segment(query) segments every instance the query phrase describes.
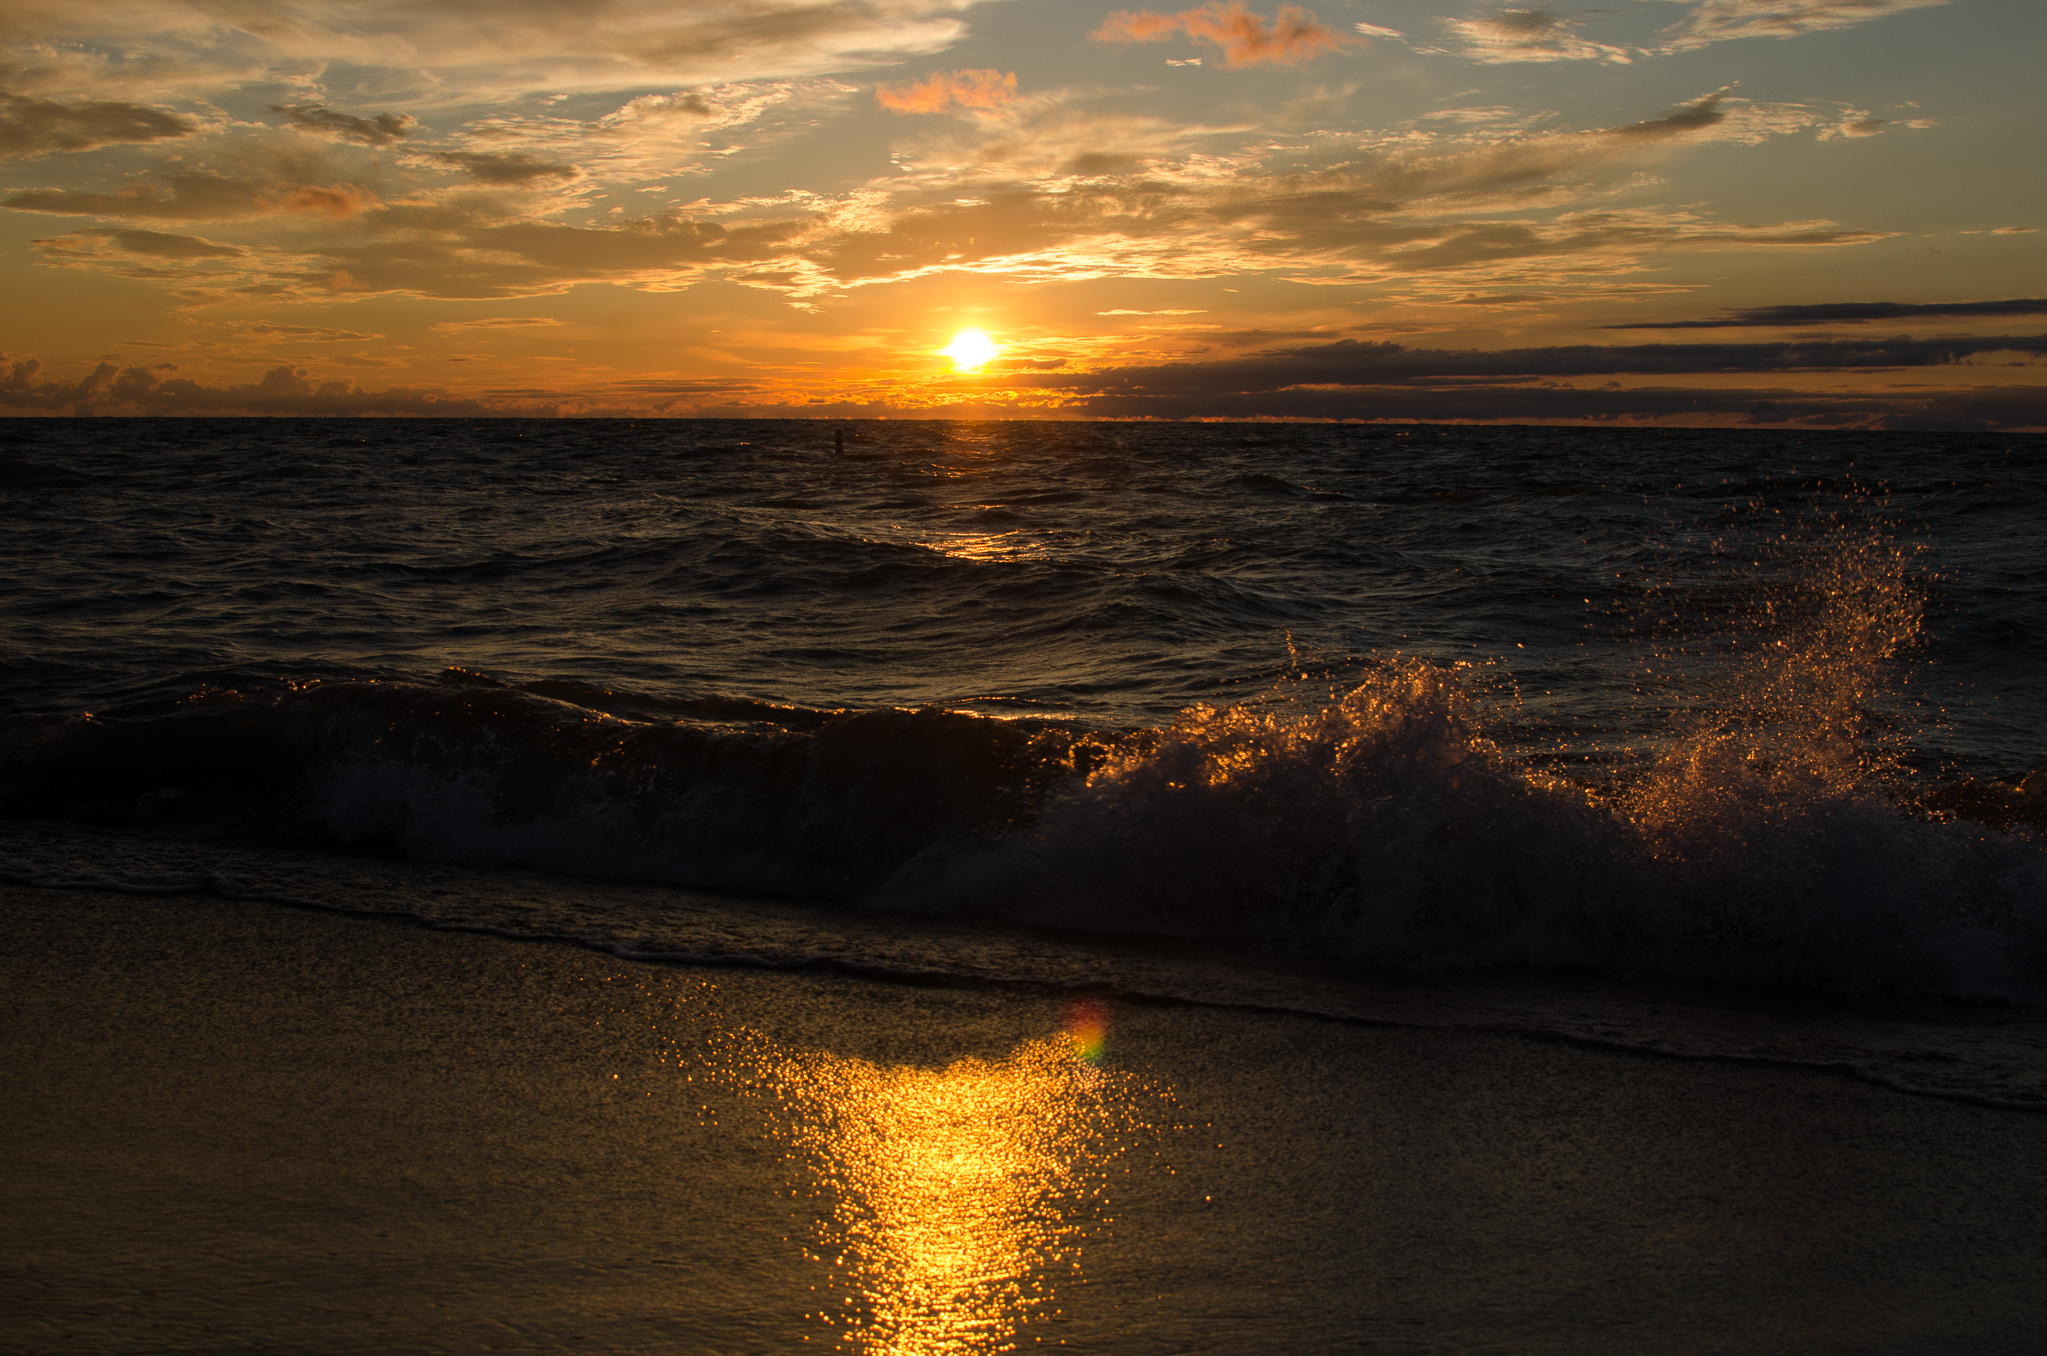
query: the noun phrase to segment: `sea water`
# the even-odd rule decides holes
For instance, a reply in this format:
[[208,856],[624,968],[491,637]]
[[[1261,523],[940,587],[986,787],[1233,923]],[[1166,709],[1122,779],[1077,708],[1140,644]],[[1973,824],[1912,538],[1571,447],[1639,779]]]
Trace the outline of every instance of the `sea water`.
[[[350,860],[522,869],[517,890],[443,882],[375,908],[699,964],[825,965],[868,975],[1047,985],[1380,1020],[1498,1025],[1644,1048],[1840,1065],[1889,1083],[2013,1104],[2047,1104],[2039,1005],[2047,999],[2047,531],[2047,475],[2038,438],[1966,434],[1299,425],[859,422],[743,421],[65,420],[6,424],[0,476],[0,873],[15,881],[233,893],[351,908]],[[1798,1004],[1796,1031],[1699,1017],[1728,1005]]]

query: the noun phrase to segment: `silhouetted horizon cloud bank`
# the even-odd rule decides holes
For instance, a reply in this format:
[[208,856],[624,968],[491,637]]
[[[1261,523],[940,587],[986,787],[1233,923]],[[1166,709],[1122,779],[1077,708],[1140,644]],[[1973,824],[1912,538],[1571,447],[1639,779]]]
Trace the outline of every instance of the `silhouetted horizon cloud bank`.
[[2015,299],[1999,301],[1933,303],[1843,302],[1809,305],[1781,305],[1750,308],[1716,318],[1658,322],[1642,321],[1613,324],[1604,328],[1616,330],[1646,330],[1781,327],[1902,320],[2028,316],[2047,315],[2047,299]]
[[[1712,381],[1730,374],[1763,379],[1790,373],[1846,378],[1932,368],[1960,374],[2039,363],[2047,352],[2047,334],[1967,340],[1610,346],[1484,353],[1416,350],[1346,341],[1225,361],[1079,373],[1017,373],[1012,384],[1048,397],[1037,403],[996,407],[966,401],[917,412],[923,416],[1198,420],[1260,418],[1443,423],[1613,423],[2010,431],[2047,431],[2047,387],[1957,383],[1942,390],[1841,386],[1823,391]],[[374,389],[281,363],[253,382],[215,387],[179,375],[175,363],[125,367],[103,363],[76,379],[47,374],[38,360],[0,355],[0,414],[345,416],[888,417],[887,407],[826,400],[795,401],[766,384],[720,379],[642,379],[582,389],[496,388],[473,395],[417,386]]]

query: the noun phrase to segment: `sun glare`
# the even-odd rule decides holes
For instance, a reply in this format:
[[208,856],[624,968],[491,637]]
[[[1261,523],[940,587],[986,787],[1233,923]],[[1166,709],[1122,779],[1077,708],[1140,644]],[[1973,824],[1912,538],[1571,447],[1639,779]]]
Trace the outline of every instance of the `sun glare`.
[[999,354],[999,348],[983,330],[971,328],[957,333],[946,348],[939,350],[940,354],[951,358],[956,372],[969,373],[976,372]]

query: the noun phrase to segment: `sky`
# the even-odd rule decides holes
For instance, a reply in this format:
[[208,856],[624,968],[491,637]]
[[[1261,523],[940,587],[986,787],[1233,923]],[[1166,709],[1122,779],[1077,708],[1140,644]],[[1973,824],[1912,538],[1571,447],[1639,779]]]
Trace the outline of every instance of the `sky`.
[[[1421,0],[1137,7],[1054,0],[7,0],[0,31],[0,414],[352,414],[1335,419],[2047,430],[2047,196],[2042,193],[2047,8],[2033,0],[1625,0],[1557,9]],[[996,356],[969,370],[945,354],[961,329],[984,331]]]

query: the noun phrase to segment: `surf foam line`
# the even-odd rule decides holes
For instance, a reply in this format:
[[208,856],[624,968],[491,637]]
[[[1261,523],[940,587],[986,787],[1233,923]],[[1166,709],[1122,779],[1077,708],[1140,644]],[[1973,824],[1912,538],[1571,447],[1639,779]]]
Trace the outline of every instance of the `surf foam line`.
[[[1146,959],[1107,952],[1091,955],[1088,978],[1070,979],[903,965],[820,955],[776,955],[757,951],[665,948],[612,938],[567,936],[494,923],[437,919],[398,907],[368,907],[241,889],[217,873],[124,877],[85,872],[53,873],[0,866],[0,883],[38,889],[157,897],[196,896],[541,945],[570,946],[632,963],[683,968],[806,974],[912,988],[1000,991],[1296,1019],[1363,1028],[1477,1031],[1610,1054],[1808,1071],[1844,1077],[1901,1093],[2024,1113],[2047,1114],[2047,1098],[2007,1097],[1968,1088],[1913,1082],[1886,1069],[1877,1061],[1689,1049],[1652,1039],[1629,1039],[1562,1030],[1538,1023],[1462,1018],[1446,1013],[1427,1020],[1347,1012],[1311,1003],[1264,1001],[1188,993],[1117,976],[1121,961]],[[1072,938],[1068,944],[1102,946],[1102,938]]]
[[1037,924],[1275,946],[1339,961],[1420,969],[1508,966],[1642,972],[1747,983],[2037,1002],[2047,995],[2047,850],[2035,839],[1913,817],[1840,766],[1798,747],[1787,728],[1758,733],[1759,748],[1723,729],[1672,746],[1629,792],[1605,796],[1516,762],[1489,740],[1454,670],[1403,661],[1305,711],[1201,707],[1142,745],[1131,745],[1050,800],[1029,830],[997,843],[915,859],[878,896],[899,908],[986,913]]

